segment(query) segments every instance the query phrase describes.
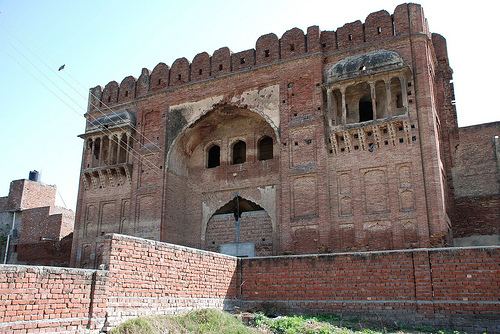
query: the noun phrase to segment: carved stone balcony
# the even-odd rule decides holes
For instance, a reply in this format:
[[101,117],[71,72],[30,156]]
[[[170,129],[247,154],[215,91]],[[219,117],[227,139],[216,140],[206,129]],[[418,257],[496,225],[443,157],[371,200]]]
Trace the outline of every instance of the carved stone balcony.
[[330,134],[328,140],[330,147],[330,153],[337,155],[349,153],[357,151],[366,151],[373,152],[380,149],[393,147],[398,145],[411,144],[417,141],[417,131],[416,124],[412,123],[407,115],[400,115],[387,118],[330,127]]
[[93,190],[111,187],[115,187],[131,183],[132,165],[131,163],[121,163],[119,164],[87,168],[82,171],[82,178],[85,190]]

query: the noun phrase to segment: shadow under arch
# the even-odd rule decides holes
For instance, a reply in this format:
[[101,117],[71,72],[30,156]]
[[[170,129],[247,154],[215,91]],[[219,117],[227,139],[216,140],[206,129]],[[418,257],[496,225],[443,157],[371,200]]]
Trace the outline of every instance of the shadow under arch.
[[[280,142],[280,137],[278,125],[273,122],[270,117],[260,110],[249,107],[243,107],[228,103],[220,103],[205,111],[200,112],[196,117],[192,117],[190,122],[183,118],[184,122],[179,121],[176,123],[184,123],[184,125],[178,128],[175,132],[176,134],[174,138],[168,141],[165,165],[167,170],[177,174],[182,175],[182,171],[186,169],[186,165],[182,163],[182,155],[190,156],[196,146],[202,142],[204,136],[215,130],[217,126],[235,117],[245,117],[262,120],[271,128],[275,138],[274,139],[276,143]],[[175,117],[183,117],[179,115]],[[169,132],[174,134],[174,131]]]
[[[244,197],[239,193],[235,193],[234,197],[219,207],[209,216],[207,215],[202,224],[202,244],[206,250],[219,251],[218,247],[226,243],[234,243],[238,240],[242,243],[253,243],[255,248],[256,256],[272,255],[275,250],[275,225],[267,210],[257,203]],[[236,216],[240,222],[240,233],[237,237],[236,222]],[[247,233],[252,230],[251,234]]]

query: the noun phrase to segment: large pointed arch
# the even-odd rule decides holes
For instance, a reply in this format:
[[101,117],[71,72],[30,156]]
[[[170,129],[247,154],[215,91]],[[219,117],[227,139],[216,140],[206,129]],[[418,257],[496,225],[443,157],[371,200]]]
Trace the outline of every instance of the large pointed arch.
[[[187,108],[171,108],[169,122],[178,125],[182,124],[182,126],[176,126],[176,129],[171,129],[168,134],[166,161],[165,165],[168,170],[178,174],[184,166],[179,164],[182,153],[189,155],[199,140],[200,142],[204,134],[213,131],[215,124],[209,120],[218,118],[223,121],[225,117],[253,117],[264,121],[271,128],[275,138],[273,140],[279,143],[279,131],[278,127],[270,117],[264,112],[256,108],[245,107],[243,108],[235,104],[227,103],[214,103],[211,107],[206,110],[199,110],[198,114],[194,117],[190,113],[188,118],[184,114],[188,114]],[[189,110],[195,109],[192,106]]]

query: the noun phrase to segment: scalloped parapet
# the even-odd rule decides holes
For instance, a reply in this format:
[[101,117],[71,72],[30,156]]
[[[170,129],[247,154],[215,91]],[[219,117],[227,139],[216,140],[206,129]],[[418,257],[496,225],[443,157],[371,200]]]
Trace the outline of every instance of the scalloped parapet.
[[[300,28],[293,28],[286,31],[280,39],[273,33],[260,36],[256,42],[255,48],[234,53],[227,47],[223,47],[213,52],[212,57],[206,52],[198,53],[190,63],[185,57],[176,59],[170,67],[164,63],[159,63],[151,72],[144,68],[137,80],[133,77],[129,76],[122,80],[120,85],[115,81],[111,81],[103,89],[99,86],[90,89],[89,100],[89,111],[119,103],[125,103],[163,89],[214,78],[259,66],[269,65],[282,60],[299,58],[305,55],[320,52],[326,53],[338,51],[391,39],[410,34],[419,33],[430,35],[422,7],[418,4],[406,3],[397,6],[392,15],[384,10],[371,13],[366,17],[364,23],[359,20],[345,24],[334,31],[321,31],[318,26],[308,27],[306,35]],[[444,48],[439,36],[432,37],[438,57],[446,57],[446,45],[444,40]]]

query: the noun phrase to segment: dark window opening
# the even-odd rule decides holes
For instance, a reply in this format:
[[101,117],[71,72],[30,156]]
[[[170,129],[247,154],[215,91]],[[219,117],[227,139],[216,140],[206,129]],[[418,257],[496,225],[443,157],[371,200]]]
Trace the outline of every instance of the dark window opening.
[[245,64],[245,62],[246,62],[244,57],[243,57],[241,58],[240,59],[240,64]]
[[403,106],[402,100],[402,96],[401,94],[397,94],[396,97],[396,107],[398,108],[402,108]]
[[213,145],[208,151],[207,168],[212,168],[216,167],[220,165],[220,147],[217,145]]
[[258,143],[258,160],[268,160],[273,159],[273,140],[272,138],[268,136],[263,136]]
[[377,27],[377,33],[380,34],[381,34],[382,30],[382,28],[381,27]]
[[324,48],[328,45],[326,43],[322,43],[322,47]]
[[199,69],[199,75],[202,75],[203,71],[202,69]]
[[373,117],[372,102],[370,98],[371,97],[365,96],[360,99],[359,104],[359,122],[363,122],[373,120]]
[[111,96],[108,97],[108,102],[111,102]]
[[354,35],[350,34],[348,36],[349,41],[352,41],[353,40],[353,36]]
[[182,77],[180,73],[178,76],[178,81],[182,81],[181,80]]
[[243,141],[238,141],[233,145],[232,152],[232,164],[241,164],[246,162],[246,143]]
[[99,158],[100,152],[100,140],[99,138],[95,141],[94,146],[94,158],[97,159]]
[[125,91],[125,95],[124,93],[125,97],[128,97],[128,93],[129,95],[128,91]]
[[264,50],[264,57],[266,57],[266,58],[270,56],[270,51],[268,50]]
[[404,141],[404,139],[403,138],[399,138],[399,143],[403,143]]
[[223,70],[223,66],[221,63],[219,66],[219,71],[222,71]]
[[160,85],[161,85],[162,81],[161,77],[160,80],[159,78],[157,84]]
[[295,47],[294,44],[290,44],[290,51],[295,51]]

